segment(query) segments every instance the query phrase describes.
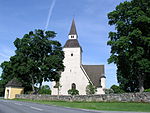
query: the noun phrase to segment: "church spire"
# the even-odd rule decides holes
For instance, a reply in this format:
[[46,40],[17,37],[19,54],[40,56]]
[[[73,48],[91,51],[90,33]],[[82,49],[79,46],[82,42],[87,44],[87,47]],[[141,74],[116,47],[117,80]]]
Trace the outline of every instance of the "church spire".
[[74,19],[73,18],[71,28],[69,34],[69,39],[77,39],[77,33],[75,23]]
[[72,23],[69,35],[77,35],[77,33],[75,23],[74,19],[73,18]]

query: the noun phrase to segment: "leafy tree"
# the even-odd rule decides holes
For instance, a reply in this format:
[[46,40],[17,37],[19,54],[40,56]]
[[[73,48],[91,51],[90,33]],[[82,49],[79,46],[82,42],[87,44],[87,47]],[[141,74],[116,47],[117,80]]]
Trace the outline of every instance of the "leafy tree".
[[14,71],[13,66],[11,62],[12,61],[5,61],[1,64],[2,72],[1,79],[1,83],[0,87],[3,89],[5,89],[5,85],[11,80],[16,77],[17,77],[17,78],[23,85],[24,88],[25,86],[24,92],[26,92],[30,90],[32,90],[31,86],[29,81],[31,80],[27,77],[29,76],[24,75],[23,77],[23,75],[18,77],[16,72],[15,74]]
[[120,85],[123,90],[130,92],[138,91],[143,92],[144,88],[150,88],[150,84],[148,80],[148,78],[150,78],[150,30],[150,1],[148,0],[132,0],[130,1],[126,1],[117,6],[116,9],[108,14],[109,24],[110,25],[115,25],[116,31],[117,32],[110,32],[109,34],[109,38],[108,45],[112,46],[111,47],[111,55],[109,59],[108,60],[109,63],[115,63],[117,67],[117,78]]
[[79,95],[79,91],[76,89],[69,89],[68,92],[68,94],[73,95]]
[[90,81],[88,86],[87,84],[86,90],[86,94],[91,95],[91,94],[95,94],[97,92],[97,88],[93,85],[92,85]]
[[111,88],[113,91],[113,93],[125,93],[125,91],[120,88],[120,87],[116,85],[112,85]]
[[0,80],[0,97],[3,96],[4,96],[5,88],[5,83],[4,82],[6,81]]
[[51,94],[51,91],[49,86],[47,85],[43,85],[45,86],[42,86],[38,93],[41,94]]
[[2,79],[7,79],[15,77],[19,78],[24,84],[25,86],[29,85],[32,86],[32,90],[36,93],[34,85],[36,84],[40,84],[39,89],[41,88],[43,80],[44,81],[59,81],[60,76],[59,71],[63,71],[64,67],[63,63],[64,55],[61,45],[58,41],[53,40],[56,34],[55,32],[51,31],[35,30],[34,32],[32,31],[27,34],[24,35],[22,39],[17,38],[14,42],[15,47],[17,48],[15,52],[16,53],[15,55],[11,57],[9,62],[3,62],[1,65],[1,66],[3,70],[2,75]]

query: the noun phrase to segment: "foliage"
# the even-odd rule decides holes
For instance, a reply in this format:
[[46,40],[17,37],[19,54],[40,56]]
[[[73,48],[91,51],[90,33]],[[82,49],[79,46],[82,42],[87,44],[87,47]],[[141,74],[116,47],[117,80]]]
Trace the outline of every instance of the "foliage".
[[111,88],[112,89],[114,93],[125,93],[125,91],[120,88],[120,87],[116,85],[112,85]]
[[0,97],[4,96],[5,89],[5,85],[4,81],[0,80]]
[[51,94],[51,91],[49,86],[47,85],[43,85],[45,86],[42,86],[38,93],[41,94]]
[[145,89],[144,92],[150,92],[150,89]]
[[106,95],[107,94],[113,94],[115,92],[111,89],[103,89]]
[[3,68],[2,76],[2,80],[7,80],[7,81],[13,78],[14,77],[18,78],[24,84],[25,88],[30,87],[32,86],[32,90],[35,92],[36,92],[34,86],[36,84],[40,84],[39,90],[42,85],[42,82],[45,81],[58,81],[60,77],[59,71],[63,71],[64,67],[63,63],[64,55],[61,45],[58,41],[53,40],[56,34],[55,32],[51,31],[36,30],[34,31],[35,32],[31,31],[27,34],[24,35],[22,39],[17,38],[14,42],[15,47],[17,48],[15,52],[16,54],[10,58],[10,61],[6,62],[6,61],[1,64],[2,70]]
[[86,91],[86,93],[87,95],[94,94],[97,92],[97,88],[93,85],[92,85],[90,81],[88,86],[87,84]]
[[68,92],[68,94],[73,95],[79,95],[79,91],[75,89],[69,89]]
[[122,89],[128,92],[133,92],[138,91],[142,92],[144,90],[144,86],[146,88],[150,88],[150,81],[149,83],[150,74],[150,31],[150,1],[148,0],[132,0],[130,1],[126,1],[117,6],[116,9],[108,14],[109,24],[110,25],[115,25],[116,31],[117,32],[110,32],[109,34],[109,38],[108,45],[112,46],[111,47],[111,55],[109,59],[108,60],[109,63],[115,63],[117,67],[117,76],[118,82]]

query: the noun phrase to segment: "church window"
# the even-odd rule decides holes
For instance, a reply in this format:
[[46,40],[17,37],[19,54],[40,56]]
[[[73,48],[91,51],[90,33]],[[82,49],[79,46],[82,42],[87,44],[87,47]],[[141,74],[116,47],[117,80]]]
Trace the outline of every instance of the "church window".
[[71,36],[71,38],[74,38],[74,36]]
[[71,56],[73,56],[73,53],[71,53]]
[[71,85],[72,89],[76,89],[76,84],[74,83],[72,83],[72,87]]

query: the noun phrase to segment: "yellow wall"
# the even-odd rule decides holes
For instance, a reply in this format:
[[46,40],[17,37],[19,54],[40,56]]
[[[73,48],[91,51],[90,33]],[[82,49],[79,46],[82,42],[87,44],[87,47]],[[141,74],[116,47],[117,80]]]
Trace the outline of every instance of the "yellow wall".
[[[24,92],[24,88],[18,88],[10,87],[6,87],[5,90],[5,97],[3,98],[8,99],[14,99],[16,94],[23,94]],[[9,94],[8,92],[9,90]]]

